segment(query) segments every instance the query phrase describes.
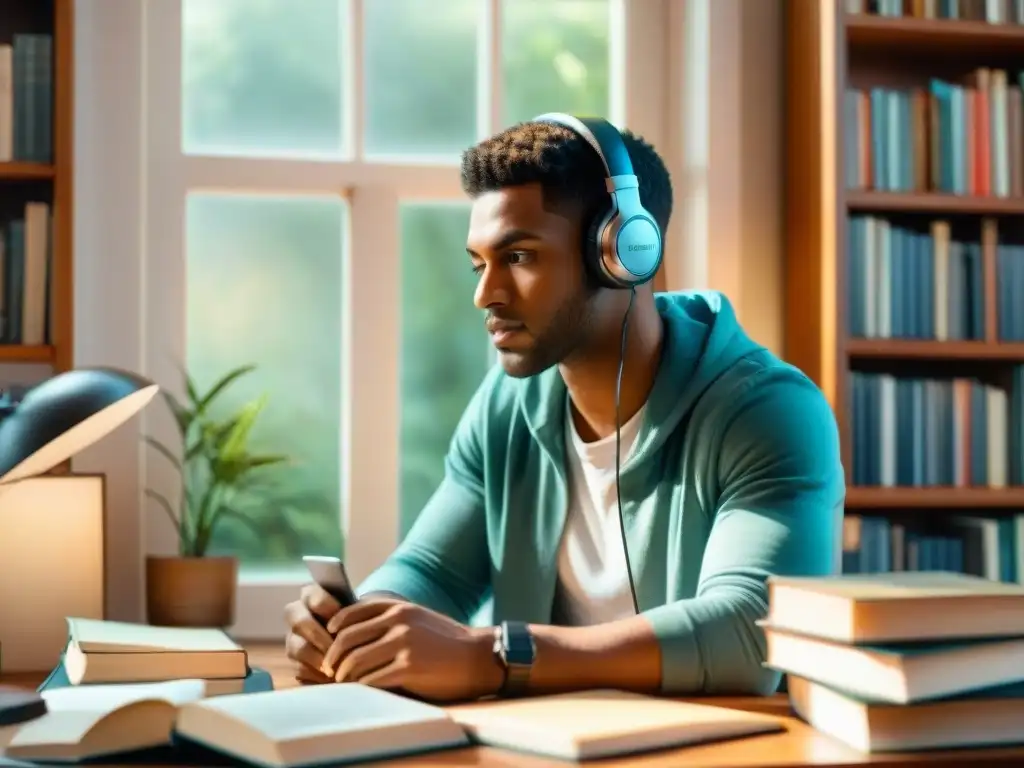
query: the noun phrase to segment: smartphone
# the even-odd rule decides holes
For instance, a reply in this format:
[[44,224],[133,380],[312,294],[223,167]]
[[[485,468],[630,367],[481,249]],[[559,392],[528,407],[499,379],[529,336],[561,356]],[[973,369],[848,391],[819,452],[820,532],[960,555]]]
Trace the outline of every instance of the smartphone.
[[304,556],[303,560],[314,581],[319,585],[344,607],[355,604],[358,600],[347,575],[343,562],[338,557],[324,556]]

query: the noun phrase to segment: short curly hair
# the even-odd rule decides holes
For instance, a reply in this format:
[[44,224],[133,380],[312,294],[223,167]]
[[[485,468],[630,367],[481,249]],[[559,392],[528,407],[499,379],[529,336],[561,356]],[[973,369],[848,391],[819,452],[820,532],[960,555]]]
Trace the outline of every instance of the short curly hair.
[[[558,124],[526,122],[517,124],[482,141],[462,154],[461,181],[464,192],[472,199],[486,192],[533,183],[540,183],[547,204],[556,207],[567,204],[578,207],[584,217],[594,216],[607,207],[609,199],[604,182],[604,167],[593,148],[572,130]],[[663,160],[654,148],[643,139],[626,130],[621,133],[639,182],[641,202],[658,224],[664,236],[672,214],[673,194],[670,175]]]

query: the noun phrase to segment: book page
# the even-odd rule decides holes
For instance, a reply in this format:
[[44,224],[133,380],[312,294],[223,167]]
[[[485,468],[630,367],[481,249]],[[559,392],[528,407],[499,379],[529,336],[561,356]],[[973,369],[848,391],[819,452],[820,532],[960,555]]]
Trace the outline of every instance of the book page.
[[449,720],[445,709],[382,690],[351,683],[334,683],[321,685],[242,695],[211,698],[194,705],[195,709],[207,712],[219,711],[277,742],[369,729],[376,727]]
[[95,685],[73,686],[45,691],[41,693],[50,712],[73,711],[110,712],[133,702],[150,699],[164,700],[177,706],[204,698],[206,694],[206,681],[197,680],[179,680],[157,683]]
[[997,582],[964,574],[940,572],[922,572],[906,571],[881,574],[849,574],[838,577],[812,578],[773,577],[769,581],[770,586],[838,596],[858,600],[928,599],[934,598],[1018,596],[1024,598],[1024,587],[1020,584]]
[[68,618],[69,636],[83,652],[199,652],[241,651],[241,647],[220,629],[168,627],[162,627],[131,623],[78,618]]
[[449,714],[461,725],[507,727],[521,734],[551,732],[568,735],[575,739],[584,739],[673,727],[680,730],[701,729],[714,734],[716,725],[726,725],[739,721],[758,723],[768,720],[765,716],[744,711],[680,701],[614,690],[595,690],[509,700],[462,705],[449,708]]
[[530,751],[571,760],[583,760],[738,737],[784,729],[778,719],[767,715],[727,708],[612,690],[593,690],[449,707],[449,715],[476,741],[485,745]]

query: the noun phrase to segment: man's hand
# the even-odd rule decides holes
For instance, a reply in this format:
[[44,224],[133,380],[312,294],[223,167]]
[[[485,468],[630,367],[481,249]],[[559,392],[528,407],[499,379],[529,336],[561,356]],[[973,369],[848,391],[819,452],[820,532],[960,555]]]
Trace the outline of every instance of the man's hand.
[[423,607],[407,602],[382,599],[357,604],[336,612],[327,624],[326,632],[336,638],[324,654],[320,673],[339,682],[356,682],[380,688],[399,690],[426,699],[445,701],[473,699],[497,692],[502,683],[503,673],[493,654],[493,635],[490,629],[468,627]]
[[289,629],[285,642],[287,657],[298,664],[297,680],[304,683],[320,683],[331,682],[331,678],[320,671],[326,653],[331,646],[333,638],[323,626],[342,609],[339,603],[317,584],[310,584],[303,587],[298,600],[288,604],[285,609],[285,616]]

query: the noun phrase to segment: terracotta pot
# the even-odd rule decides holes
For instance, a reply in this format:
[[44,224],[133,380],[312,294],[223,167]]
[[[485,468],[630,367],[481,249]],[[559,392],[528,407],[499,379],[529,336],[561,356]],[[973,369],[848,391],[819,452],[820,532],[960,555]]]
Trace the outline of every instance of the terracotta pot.
[[152,625],[169,626],[226,628],[234,624],[238,565],[237,557],[180,557],[148,556],[146,562],[147,620]]

